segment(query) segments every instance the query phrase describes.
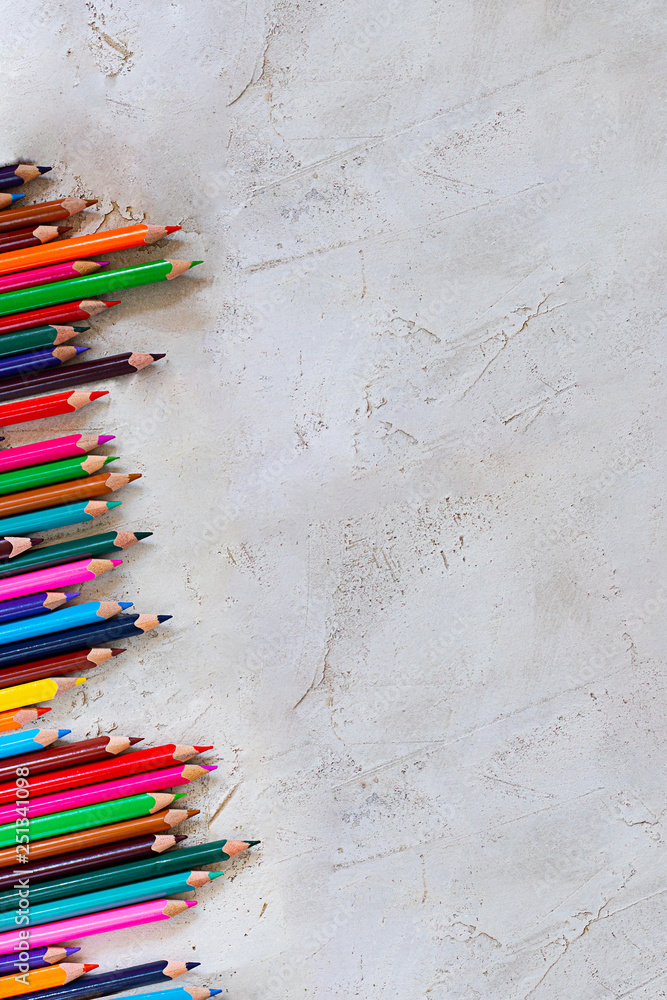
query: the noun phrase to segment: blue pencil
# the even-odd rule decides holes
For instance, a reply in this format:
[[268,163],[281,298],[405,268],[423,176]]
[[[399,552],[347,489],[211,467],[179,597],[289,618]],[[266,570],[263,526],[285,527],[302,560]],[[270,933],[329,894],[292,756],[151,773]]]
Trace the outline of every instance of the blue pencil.
[[47,616],[40,615],[18,621],[12,621],[0,626],[0,645],[21,641],[90,624],[111,618],[132,606],[132,602],[94,601],[68,607]]
[[80,595],[80,593],[50,592],[44,592],[19,598],[4,602],[0,602],[0,624],[50,612]]
[[11,732],[0,736],[0,759],[37,751],[41,751],[47,746],[71,732],[69,729],[52,730],[42,729],[31,729],[33,730]]
[[15,376],[59,366],[75,357],[79,354],[89,350],[89,347],[68,345],[45,349],[3,358],[0,358],[0,378]]

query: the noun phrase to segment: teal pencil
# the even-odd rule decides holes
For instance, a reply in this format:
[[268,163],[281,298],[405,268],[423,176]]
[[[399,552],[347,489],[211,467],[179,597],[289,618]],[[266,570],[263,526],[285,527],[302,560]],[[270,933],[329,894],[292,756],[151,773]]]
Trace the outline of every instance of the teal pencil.
[[13,910],[0,914],[0,932],[17,927],[16,916],[20,913],[28,915],[28,921],[22,920],[22,926],[34,926],[72,917],[98,912],[187,892],[207,884],[224,874],[220,872],[195,871],[187,871],[150,880],[112,888],[37,905],[23,910]]
[[67,729],[56,730],[38,729],[11,732],[0,737],[0,759],[14,756],[35,751],[42,751],[47,746],[71,732]]
[[106,501],[93,500],[67,504],[61,506],[39,510],[6,518],[0,520],[0,537],[15,536],[88,522],[116,507],[121,505],[121,501]]

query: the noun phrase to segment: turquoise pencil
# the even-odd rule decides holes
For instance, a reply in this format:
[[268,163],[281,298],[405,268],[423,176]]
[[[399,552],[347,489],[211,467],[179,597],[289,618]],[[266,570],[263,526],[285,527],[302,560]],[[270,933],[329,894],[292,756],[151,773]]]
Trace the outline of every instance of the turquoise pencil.
[[88,522],[104,514],[109,510],[121,505],[121,501],[104,501],[92,500],[82,502],[72,503],[0,519],[0,537],[19,536],[27,532],[41,531]]
[[49,615],[40,615],[0,625],[0,645],[24,640],[43,635],[54,633],[108,619],[133,606],[130,602],[93,601],[64,608]]
[[0,737],[0,759],[37,751],[41,751],[47,746],[71,732],[69,729],[52,730],[42,729],[31,729],[33,730],[11,732]]
[[18,913],[27,913],[28,921],[23,920],[23,926],[33,926],[50,922],[107,910],[191,891],[209,883],[223,874],[222,872],[195,871],[188,871],[180,873],[91,893],[75,896],[30,907],[29,910],[16,910],[0,913],[0,931],[8,930],[17,926],[15,918]]

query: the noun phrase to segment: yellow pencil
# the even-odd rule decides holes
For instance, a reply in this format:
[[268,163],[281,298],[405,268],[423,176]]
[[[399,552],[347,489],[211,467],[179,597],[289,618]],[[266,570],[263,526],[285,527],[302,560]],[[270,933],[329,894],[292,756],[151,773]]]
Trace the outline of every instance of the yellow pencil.
[[53,699],[58,695],[65,693],[84,683],[87,678],[55,677],[34,681],[0,690],[0,711],[6,711]]

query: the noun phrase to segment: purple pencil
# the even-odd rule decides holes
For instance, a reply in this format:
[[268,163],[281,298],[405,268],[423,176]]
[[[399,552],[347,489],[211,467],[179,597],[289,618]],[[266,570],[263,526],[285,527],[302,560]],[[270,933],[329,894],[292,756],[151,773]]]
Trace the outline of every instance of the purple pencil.
[[51,592],[43,592],[0,603],[0,624],[53,611],[76,597],[80,596],[80,593]]
[[66,958],[79,951],[80,947],[68,946],[43,946],[21,952],[17,952],[0,956],[0,975],[10,975],[25,971],[19,967],[28,965],[30,969],[36,969],[60,963]]

